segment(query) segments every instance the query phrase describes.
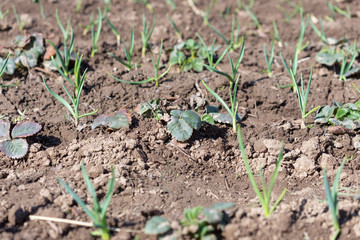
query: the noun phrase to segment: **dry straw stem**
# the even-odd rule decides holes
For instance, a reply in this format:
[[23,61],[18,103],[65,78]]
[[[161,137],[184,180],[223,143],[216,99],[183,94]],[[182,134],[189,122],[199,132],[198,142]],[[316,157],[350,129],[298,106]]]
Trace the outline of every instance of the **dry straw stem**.
[[[50,217],[34,215],[30,215],[29,218],[31,220],[47,221],[54,222],[70,224],[79,226],[88,227],[94,227],[94,224],[90,222],[84,222],[80,221],[72,220],[67,219]],[[110,230],[114,232],[126,231],[127,232],[139,233],[142,231],[127,229],[122,229],[118,228],[110,227]]]

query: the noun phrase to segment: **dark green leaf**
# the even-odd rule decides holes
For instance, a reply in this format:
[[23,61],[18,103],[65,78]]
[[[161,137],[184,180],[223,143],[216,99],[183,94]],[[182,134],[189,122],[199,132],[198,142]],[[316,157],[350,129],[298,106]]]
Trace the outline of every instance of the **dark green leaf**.
[[24,122],[16,125],[13,129],[11,134],[12,138],[21,138],[31,136],[35,134],[41,130],[41,125],[35,122],[27,121],[29,122]]
[[110,116],[103,114],[102,114],[99,116],[94,120],[91,129],[92,127],[92,130],[98,126],[101,125],[105,125],[106,123],[107,118],[111,117]]
[[182,111],[181,116],[187,124],[188,124],[194,129],[199,130],[202,124],[202,122],[200,116],[195,112],[191,110],[187,110],[183,112]]
[[223,210],[234,207],[236,205],[230,202],[219,202],[221,203],[217,203],[210,206],[210,208],[220,210],[222,211]]
[[206,122],[212,125],[215,123],[214,118],[209,114],[205,114],[201,117],[201,121]]
[[157,234],[157,235],[165,233],[171,229],[170,222],[169,220],[163,217],[159,216],[155,216],[151,218],[146,224],[144,231],[147,234]]
[[207,208],[205,209],[204,209],[203,213],[208,223],[212,224],[216,224],[222,221],[224,215],[222,211],[215,209],[211,208]]
[[219,113],[219,111],[218,107],[214,106],[206,106],[206,113]]
[[172,115],[171,120],[167,125],[168,129],[174,138],[179,141],[184,141],[188,140],[191,136],[193,132],[193,129],[182,119],[179,120],[179,119],[173,116]]
[[13,139],[15,140],[10,140],[0,143],[0,151],[4,153],[6,155],[11,158],[15,158],[16,159],[21,158],[25,156],[28,150],[28,145],[25,139]]
[[336,113],[335,118],[339,120],[343,120],[343,119],[350,111],[350,109],[346,108],[339,108]]

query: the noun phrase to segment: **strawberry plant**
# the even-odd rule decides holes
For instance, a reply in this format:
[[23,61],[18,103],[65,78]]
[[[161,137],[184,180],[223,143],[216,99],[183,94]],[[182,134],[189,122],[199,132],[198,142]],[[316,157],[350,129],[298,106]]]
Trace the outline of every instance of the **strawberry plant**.
[[354,130],[360,128],[360,102],[352,103],[347,103],[343,105],[339,102],[334,102],[333,106],[327,105],[321,108],[320,109],[315,117],[314,122],[321,124],[327,124],[344,127],[348,129]]
[[229,220],[227,215],[225,212],[226,209],[234,207],[233,203],[226,202],[222,203],[213,204],[210,208],[206,208],[199,206],[189,209],[184,209],[184,218],[179,221],[179,224],[173,225],[171,223],[167,218],[159,216],[154,216],[147,222],[144,230],[146,234],[157,235],[159,239],[174,239],[190,237],[192,239],[199,239],[203,240],[208,239],[218,239],[217,234],[224,230],[225,226]]
[[129,126],[131,123],[131,115],[129,111],[125,109],[122,109],[117,112],[116,112],[115,116],[110,116],[103,114],[102,114],[95,119],[92,125],[92,129],[96,128],[97,126],[102,125],[107,126],[112,129],[119,129],[123,127],[129,127]]
[[200,46],[202,45],[193,39],[189,39],[184,42],[182,42],[174,46],[174,47],[170,54],[170,65],[179,65],[181,72],[186,71],[195,70],[193,71],[199,72],[203,71],[203,66],[205,63],[205,59],[207,59],[209,54],[213,54],[221,47],[218,46],[211,48]]
[[11,124],[9,120],[5,119],[0,119],[0,151],[4,153],[7,156],[11,158],[18,159],[24,157],[28,151],[29,146],[27,142],[24,138],[31,136],[35,134],[41,130],[41,125],[35,122],[29,121],[24,122],[16,124],[11,131],[11,135],[10,132]]
[[170,112],[171,118],[171,120],[167,123],[167,127],[171,134],[176,140],[180,141],[184,141],[189,140],[193,133],[193,129],[198,130],[199,130],[202,125],[201,117],[195,112],[191,110],[182,111],[180,110],[173,110]]
[[[4,72],[10,75],[14,74],[17,65],[22,66],[28,68],[32,68],[38,65],[38,60],[40,56],[42,56],[45,51],[44,45],[44,41],[42,35],[37,33],[35,33],[29,36],[17,36],[10,44],[9,49],[11,53],[8,59],[6,67],[4,68]],[[0,57],[0,66],[2,66],[5,61],[4,59]]]

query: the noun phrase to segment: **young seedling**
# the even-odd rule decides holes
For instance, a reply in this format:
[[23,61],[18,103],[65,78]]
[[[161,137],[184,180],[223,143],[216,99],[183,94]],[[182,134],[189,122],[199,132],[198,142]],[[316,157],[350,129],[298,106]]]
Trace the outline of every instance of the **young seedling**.
[[[236,78],[238,78],[241,76],[236,73],[238,72],[238,69],[239,67],[243,57],[245,48],[245,42],[243,38],[242,39],[242,46],[240,52],[240,54],[237,60],[236,65],[234,65],[234,63],[229,53],[228,54],[229,61],[231,66],[231,71],[232,71],[231,75],[230,75],[211,66],[205,64],[203,65],[211,71],[215,72],[228,78],[231,91],[236,80]],[[237,77],[236,77],[237,75],[239,76]]]
[[274,50],[275,38],[274,38],[271,44],[270,57],[266,49],[266,45],[264,43],[264,55],[267,68],[267,69],[261,72],[266,73],[267,73],[269,78],[273,77],[272,76],[272,66],[274,59]]
[[255,24],[258,30],[261,29],[261,24],[257,17],[255,11],[254,13],[250,11],[250,9],[246,7],[244,7],[245,10],[248,14]]
[[117,57],[111,53],[107,53],[123,65],[128,68],[129,72],[133,67],[136,67],[136,64],[131,64],[132,57],[134,48],[134,34],[132,26],[131,29],[131,33],[130,46],[128,51],[125,44],[125,42],[123,42],[125,57],[127,62],[124,61]]
[[74,82],[70,76],[66,75],[62,72],[59,67],[58,70],[67,82],[71,84],[74,89],[71,95],[65,85],[64,80],[62,83],[63,87],[71,102],[71,105],[62,97],[51,90],[47,84],[44,78],[43,79],[44,84],[46,88],[50,93],[54,97],[65,106],[72,115],[75,126],[78,126],[80,118],[94,114],[99,110],[95,110],[91,112],[80,115],[79,112],[80,98],[83,87],[85,83],[87,68],[81,76],[81,69],[80,71],[81,66],[82,56],[79,57],[79,54],[77,54],[76,57],[74,69]]
[[93,208],[89,209],[86,205],[80,198],[65,182],[58,178],[58,181],[81,207],[88,216],[89,216],[93,223],[93,226],[98,230],[91,232],[91,235],[100,237],[104,240],[110,240],[110,228],[106,221],[106,213],[113,195],[115,184],[115,171],[112,166],[112,177],[109,181],[107,190],[104,202],[102,204],[98,199],[94,187],[90,180],[83,163],[81,163],[81,168],[83,175],[84,180],[92,198],[93,198]]
[[176,11],[177,6],[176,5],[174,1],[175,0],[166,0],[166,3],[170,6],[173,11]]
[[342,170],[344,166],[347,159],[346,157],[345,157],[341,164],[339,170],[338,168],[337,172],[333,185],[332,190],[330,189],[329,182],[328,177],[327,179],[326,169],[323,169],[324,183],[326,197],[331,215],[332,217],[333,227],[334,227],[336,231],[334,235],[330,238],[333,240],[337,239],[337,238],[341,231],[338,216],[339,215],[338,210],[338,198],[337,200],[340,175]]
[[[357,56],[357,52],[356,41],[354,41],[354,45],[353,46],[343,58],[341,62],[340,74],[339,75],[339,80],[344,81],[346,81],[346,78],[349,74]],[[349,64],[348,62],[350,53],[352,55]]]
[[153,13],[153,7],[150,3],[149,0],[132,0],[132,2],[134,2],[142,4],[148,9],[151,14]]
[[35,122],[28,121],[16,124],[13,128],[11,132],[11,138],[10,135],[10,131],[11,123],[6,119],[0,119],[0,151],[4,153],[7,156],[11,158],[18,159],[24,157],[28,151],[29,146],[27,142],[24,138],[31,136],[35,134],[41,130],[41,125]]
[[145,57],[146,49],[148,49],[149,45],[149,41],[152,34],[154,30],[156,23],[156,14],[154,14],[153,26],[152,26],[150,30],[149,29],[150,25],[146,22],[145,15],[144,11],[142,20],[143,26],[143,30],[141,33],[141,39],[142,43],[141,54],[142,57]]
[[21,20],[18,14],[17,13],[15,6],[14,5],[12,6],[13,12],[19,27],[19,31],[22,31],[24,26],[24,24]]
[[159,85],[159,80],[165,76],[169,71],[171,68],[171,64],[169,64],[169,66],[166,71],[159,75],[160,61],[163,48],[163,41],[161,41],[161,44],[159,53],[156,63],[151,52],[150,51],[150,55],[152,62],[155,74],[155,76],[142,81],[132,82],[134,81],[126,81],[119,79],[112,75],[113,74],[108,73],[111,77],[120,82],[132,84],[142,84],[151,82],[155,82],[156,87],[160,86]]
[[141,32],[142,48],[142,57],[145,57],[146,50],[147,50],[149,46],[148,43],[151,36],[155,27],[156,23],[156,14],[154,14],[153,23],[153,24],[150,30],[149,28],[150,26],[146,21],[145,14],[143,11],[142,18],[143,31]]
[[[73,71],[73,69],[70,69],[70,64],[71,56],[73,52],[74,44],[74,39],[73,30],[71,26],[69,20],[66,29],[63,26],[60,20],[58,15],[58,11],[56,9],[56,18],[59,26],[64,38],[63,48],[64,47],[63,53],[63,57],[59,50],[55,45],[55,44],[48,40],[46,41],[51,44],[54,49],[56,53],[56,59],[52,58],[53,63],[57,69],[62,75],[69,76]],[[69,33],[70,31],[70,43],[68,46],[68,43]]]
[[227,46],[230,46],[230,50],[233,51],[237,49],[241,46],[243,42],[243,38],[241,36],[241,38],[239,37],[240,29],[240,23],[238,18],[237,21],[237,27],[235,31],[235,18],[233,15],[232,20],[232,24],[230,40],[227,40],[225,36],[222,34],[214,27],[208,22],[207,24],[219,37],[223,39]]
[[182,38],[181,33],[177,27],[174,21],[167,15],[168,19],[176,33],[177,36],[180,41],[182,41]]
[[110,20],[105,16],[104,17],[105,21],[107,22],[111,29],[114,35],[116,36],[117,44],[118,48],[120,46],[121,36],[120,34]]
[[9,12],[8,8],[7,11],[6,9],[3,13],[0,9],[0,21],[4,20],[4,19]]
[[329,43],[328,38],[327,38],[325,33],[324,30],[322,22],[322,19],[320,19],[320,30],[318,29],[312,21],[312,20],[308,18],[308,22],[309,22],[311,26],[314,31],[319,37],[323,43],[328,45]]
[[250,9],[252,8],[254,4],[254,0],[249,0],[247,6],[245,2],[246,1],[241,0],[237,0],[237,5],[239,9],[247,8]]
[[205,83],[203,79],[203,83],[206,88],[222,105],[228,112],[232,117],[233,132],[237,132],[236,127],[238,119],[238,106],[237,93],[238,83],[240,78],[240,74],[237,73],[240,64],[244,54],[245,46],[243,41],[243,43],[240,54],[237,61],[236,65],[234,65],[233,61],[229,54],[228,55],[231,66],[232,72],[232,76],[226,73],[206,65],[205,66],[210,70],[220,74],[228,78],[229,82],[229,91],[231,106],[229,107],[221,97],[208,86]]
[[277,6],[277,7],[280,11],[284,13],[286,20],[285,18],[285,23],[289,23],[291,19],[297,15],[297,13],[299,13],[302,8],[302,2],[303,1],[299,0],[297,4],[296,4],[291,1],[287,0],[286,3],[287,3],[292,7],[294,8],[292,12],[290,13],[289,13],[280,5]]
[[275,20],[273,20],[273,25],[274,35],[274,39],[278,44],[279,47],[282,47],[283,45],[283,44],[279,35],[279,33],[277,25]]
[[282,143],[279,155],[276,164],[275,169],[272,176],[269,187],[267,189],[261,166],[259,170],[261,181],[261,186],[263,193],[261,194],[260,190],[256,182],[249,163],[248,160],[243,142],[241,130],[241,126],[239,124],[237,127],[237,131],[239,146],[245,166],[248,175],[253,188],[255,192],[264,211],[265,217],[269,217],[275,210],[282,200],[286,193],[287,189],[285,187],[282,192],[278,198],[275,202],[272,207],[270,206],[271,202],[271,195],[283,158],[283,143]]
[[98,14],[97,29],[95,33],[94,27],[94,23],[91,27],[92,45],[91,57],[94,57],[95,53],[99,52],[98,51],[98,42],[102,28],[102,14],[100,8],[98,8]]
[[82,0],[77,0],[76,3],[76,13],[80,13],[82,9]]
[[8,53],[8,54],[4,61],[1,63],[0,68],[0,78],[1,78],[3,73],[4,73],[6,67],[10,56],[10,53]]
[[112,4],[112,0],[103,0],[104,10],[103,15],[105,15],[109,12],[111,11]]
[[[295,70],[296,72],[297,66],[295,68],[293,63],[293,65],[292,69],[289,68],[287,64],[282,55],[281,53],[280,55],[281,59],[286,69],[289,74],[292,81],[292,85],[291,85],[296,93],[299,101],[299,105],[302,117],[302,127],[305,127],[306,122],[306,118],[312,113],[316,111],[321,106],[318,106],[306,113],[306,107],[312,79],[312,76],[313,68],[311,67],[308,84],[306,91],[306,93],[304,89],[304,85],[302,73],[301,72],[300,79],[301,88],[298,87],[296,76],[294,73]],[[295,49],[294,64],[296,61],[297,63],[297,56],[296,51]],[[296,60],[295,58],[296,55]]]
[[215,47],[216,38],[214,38],[213,42],[211,46],[212,47],[208,47],[202,37],[197,33],[197,36],[201,42],[203,46],[203,50],[204,48],[206,51],[207,58],[208,62],[208,65],[213,68],[216,68],[218,64],[222,61],[226,54],[229,50],[231,47],[232,46],[227,46],[222,53],[218,58],[217,57],[215,62],[214,63],[215,57],[215,53],[218,48],[217,47],[217,46]]

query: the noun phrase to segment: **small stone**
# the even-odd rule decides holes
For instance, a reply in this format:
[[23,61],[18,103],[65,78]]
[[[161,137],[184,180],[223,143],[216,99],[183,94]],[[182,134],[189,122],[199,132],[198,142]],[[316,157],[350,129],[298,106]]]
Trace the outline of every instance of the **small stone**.
[[93,166],[89,169],[88,173],[89,175],[89,177],[94,178],[96,178],[100,176],[103,172],[103,168],[100,164],[99,166]]
[[360,146],[360,135],[357,135],[352,139],[354,148],[359,148]]
[[20,20],[24,29],[28,29],[32,27],[35,22],[35,20],[31,15],[27,14],[21,14],[20,16]]
[[265,139],[264,138],[263,143],[268,150],[268,152],[272,155],[278,155],[280,151],[281,145],[282,145],[280,141],[275,139]]
[[48,189],[44,188],[40,190],[40,195],[45,198],[49,201],[52,201],[53,199],[53,198],[51,193]]
[[131,150],[134,149],[137,143],[138,142],[134,139],[130,139],[126,141],[125,140],[125,144],[127,148]]
[[307,155],[308,156],[315,157],[320,153],[320,149],[319,138],[317,137],[313,137],[307,141],[303,142],[301,148],[300,147],[301,152]]
[[295,169],[297,173],[296,176],[303,178],[307,176],[309,174],[313,174],[315,170],[315,164],[313,159],[305,155],[303,155],[299,158],[298,158],[294,164]]

